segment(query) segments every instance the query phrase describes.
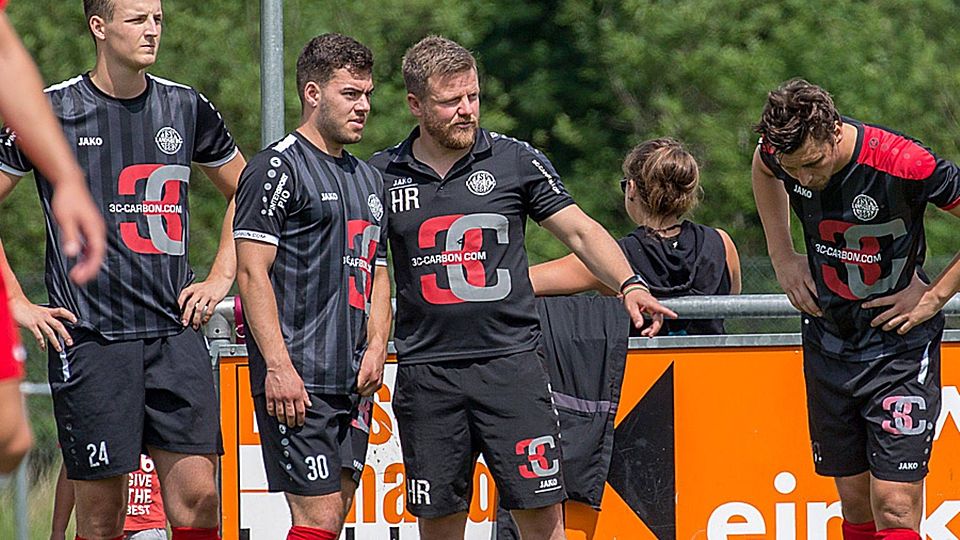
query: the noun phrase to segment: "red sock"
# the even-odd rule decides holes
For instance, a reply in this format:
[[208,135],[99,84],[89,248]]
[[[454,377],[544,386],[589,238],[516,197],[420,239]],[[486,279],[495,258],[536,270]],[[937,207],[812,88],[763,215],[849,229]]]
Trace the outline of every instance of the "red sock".
[[876,532],[874,539],[881,540],[921,540],[921,536],[915,531],[911,529],[899,528],[894,529],[885,529]]
[[292,526],[288,534],[287,540],[337,540],[339,534],[322,529],[300,526]]
[[876,530],[875,523],[872,521],[856,524],[843,520],[842,527],[842,536],[844,540],[874,540]]
[[179,527],[172,527],[172,540],[221,540],[218,528],[201,528]]

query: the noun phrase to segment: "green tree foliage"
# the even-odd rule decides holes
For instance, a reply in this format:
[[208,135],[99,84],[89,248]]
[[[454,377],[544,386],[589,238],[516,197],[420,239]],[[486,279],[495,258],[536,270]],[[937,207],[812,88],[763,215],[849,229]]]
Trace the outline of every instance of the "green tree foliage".
[[[286,128],[294,128],[300,112],[293,70],[300,48],[311,36],[331,30],[350,34],[371,46],[376,56],[374,112],[363,142],[352,151],[363,158],[402,139],[415,124],[407,111],[399,61],[406,47],[431,32],[446,35],[475,50],[481,63],[484,126],[535,144],[549,155],[580,204],[618,236],[632,229],[617,188],[621,160],[631,146],[646,138],[668,135],[683,139],[701,160],[705,197],[694,218],[729,230],[745,256],[766,254],[749,186],[749,165],[756,139],[752,131],[766,92],[789,77],[801,76],[830,89],[844,114],[890,126],[919,138],[943,156],[960,159],[960,94],[954,59],[960,56],[960,40],[953,31],[960,19],[955,2],[944,0],[789,0],[760,4],[734,0],[655,1],[651,0],[562,0],[524,1],[380,0],[374,1],[285,0]],[[159,62],[151,72],[198,87],[217,104],[246,155],[259,150],[259,2],[166,0],[164,31]],[[15,0],[7,10],[49,82],[62,80],[92,67],[93,45],[84,25],[80,0]],[[3,206],[0,227],[15,266],[28,276],[42,275],[43,230],[33,187],[19,188]],[[199,269],[210,265],[216,245],[224,201],[198,171],[191,186],[193,260]],[[930,252],[947,256],[957,248],[950,239],[955,223],[931,210]],[[534,262],[563,254],[566,250],[537,226],[530,226],[528,246]]]

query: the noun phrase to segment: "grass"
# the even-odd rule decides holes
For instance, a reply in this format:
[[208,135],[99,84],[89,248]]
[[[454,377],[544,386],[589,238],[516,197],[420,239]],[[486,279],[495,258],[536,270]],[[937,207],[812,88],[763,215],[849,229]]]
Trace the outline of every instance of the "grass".
[[[53,498],[58,469],[51,466],[49,469],[34,472],[28,496],[28,539],[33,540],[49,540],[53,503]],[[0,539],[16,540],[15,488],[12,477],[7,486],[0,491]],[[72,521],[67,532],[66,538],[74,538],[74,532]]]

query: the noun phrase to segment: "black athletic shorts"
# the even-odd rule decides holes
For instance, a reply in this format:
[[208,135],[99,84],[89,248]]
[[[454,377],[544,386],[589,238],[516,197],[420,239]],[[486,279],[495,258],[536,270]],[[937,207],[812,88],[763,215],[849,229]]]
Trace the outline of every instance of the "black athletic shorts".
[[68,478],[76,480],[95,480],[117,476],[137,470],[140,466],[140,455],[146,446],[183,454],[206,455],[223,454],[218,403],[209,352],[203,336],[190,327],[178,334],[159,338],[108,341],[96,333],[80,329],[70,329],[74,344],[60,353],[50,347],[48,357],[48,370],[60,443]]
[[254,395],[254,406],[261,443],[261,450],[270,492],[283,492],[303,496],[317,496],[339,492],[341,488],[341,469],[349,471],[354,481],[358,483],[364,466],[369,437],[369,426],[372,403],[370,398],[361,399],[356,395],[335,395],[310,393],[311,406],[307,409],[305,425],[292,428],[278,422],[276,418],[267,414],[265,394]]
[[940,365],[940,350],[941,334],[926,346],[891,357],[868,362],[846,362],[823,356],[816,348],[804,345],[804,370],[807,393],[808,418],[815,468],[819,475],[834,477],[852,476],[868,471],[881,480],[904,482],[918,481],[926,477],[936,424],[941,408]]
[[496,483],[502,506],[508,509],[529,509],[547,507],[566,499],[562,474],[558,421],[540,351],[530,351],[500,358],[454,361],[432,364],[401,364],[398,368],[393,408],[397,420],[407,480],[407,508],[417,517],[436,518],[467,511],[472,493],[473,468],[478,455],[482,453]]

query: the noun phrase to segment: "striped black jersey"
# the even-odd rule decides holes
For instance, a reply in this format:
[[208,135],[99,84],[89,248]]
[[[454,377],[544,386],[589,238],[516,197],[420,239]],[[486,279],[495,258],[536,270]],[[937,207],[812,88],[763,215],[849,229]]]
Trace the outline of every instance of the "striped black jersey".
[[[191,88],[147,74],[147,88],[139,97],[118,100],[100,91],[85,74],[48,88],[46,92],[65,135],[87,177],[91,195],[103,214],[107,228],[107,251],[103,267],[94,280],[80,287],[67,277],[76,261],[66,257],[60,249],[60,232],[51,214],[52,188],[47,179],[36,170],[37,185],[47,224],[46,281],[51,305],[68,309],[78,316],[80,326],[97,332],[108,339],[133,339],[174,334],[182,330],[177,296],[194,278],[186,253],[189,237],[188,187],[192,163],[213,167],[227,163],[239,152],[218,111],[203,95]],[[34,168],[16,146],[16,134],[6,129],[0,139],[0,170],[21,177]]]
[[479,359],[532,350],[538,346],[540,331],[524,243],[527,216],[540,223],[574,202],[546,155],[524,142],[480,129],[472,149],[441,180],[433,170],[416,159],[412,152],[413,141],[420,135],[417,128],[403,143],[372,156],[370,163],[382,171],[388,192],[389,240],[397,289],[397,312],[395,335],[398,361],[408,363],[438,362],[461,359]]
[[[375,257],[386,235],[383,182],[379,172],[345,151],[341,157],[333,157],[320,150],[297,131],[254,156],[241,175],[234,228],[234,238],[268,243],[276,246],[276,256],[269,273],[277,304],[281,332],[291,360],[308,391],[329,394],[354,393],[360,361],[367,345],[366,326],[372,288],[373,265],[387,263]],[[247,332],[253,394],[263,393],[266,368],[263,354],[256,341],[254,332]]]
[[832,176],[822,192],[805,188],[780,167],[773,148],[760,142],[760,159],[785,186],[792,207],[802,224],[810,269],[817,286],[818,301],[824,317],[803,316],[802,330],[805,343],[820,350],[826,355],[848,361],[868,361],[893,355],[925,345],[942,330],[945,322],[941,313],[903,335],[870,327],[870,321],[888,308],[863,309],[863,302],[898,292],[908,286],[915,274],[929,282],[922,269],[925,257],[924,214],[928,202],[948,211],[960,203],[960,168],[952,162],[938,157],[915,140],[887,129],[845,118],[859,132],[851,161]]

